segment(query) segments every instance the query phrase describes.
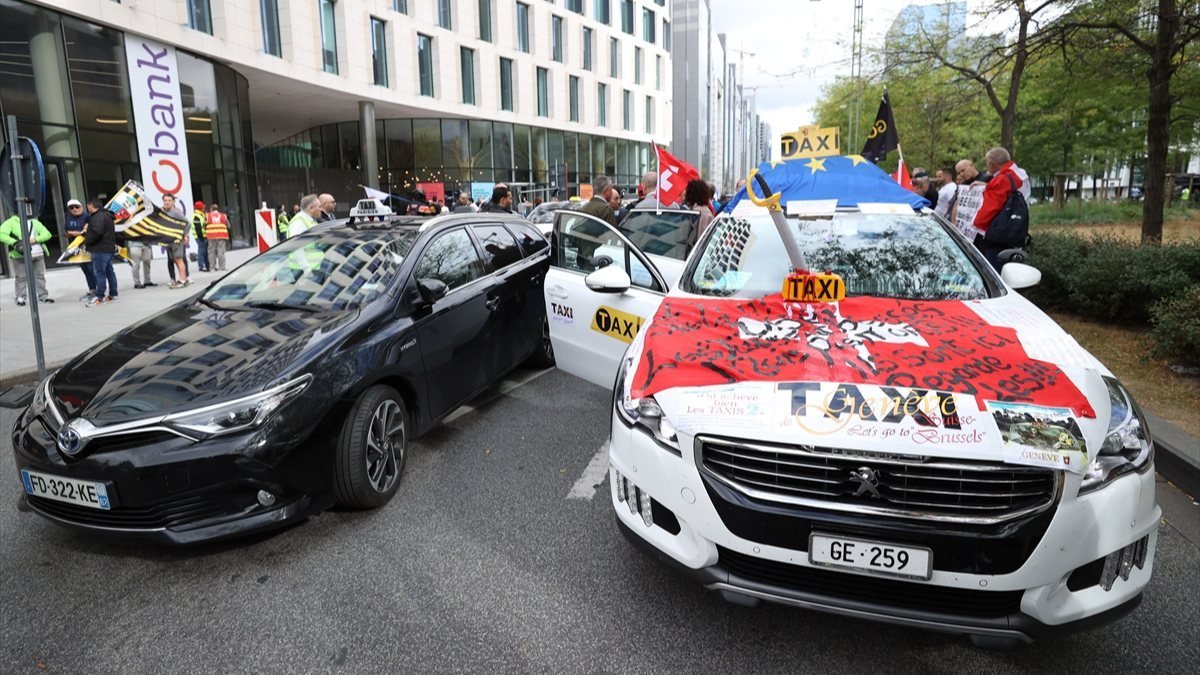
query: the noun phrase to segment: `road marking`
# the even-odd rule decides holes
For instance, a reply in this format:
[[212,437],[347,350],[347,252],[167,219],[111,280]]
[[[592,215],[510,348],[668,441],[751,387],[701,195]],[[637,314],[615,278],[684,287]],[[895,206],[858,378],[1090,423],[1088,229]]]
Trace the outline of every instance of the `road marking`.
[[607,441],[601,445],[567,495],[568,499],[592,500],[596,494],[598,486],[604,479],[608,471],[609,462],[608,457],[609,443]]
[[554,368],[548,368],[533,373],[519,380],[513,380],[505,379],[494,396],[490,396],[474,405],[465,405],[461,406],[443,420],[443,424],[448,424],[459,418],[476,411],[478,407],[498,398],[554,370]]

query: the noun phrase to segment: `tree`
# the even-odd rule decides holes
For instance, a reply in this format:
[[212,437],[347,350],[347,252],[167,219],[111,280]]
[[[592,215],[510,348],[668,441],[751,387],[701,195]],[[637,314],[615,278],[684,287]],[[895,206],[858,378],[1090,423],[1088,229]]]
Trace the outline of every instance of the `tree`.
[[[1113,44],[1132,56],[1138,57],[1145,67],[1144,73],[1149,88],[1146,127],[1146,161],[1142,233],[1143,243],[1160,242],[1162,236],[1168,155],[1172,133],[1172,108],[1179,100],[1179,93],[1172,94],[1172,82],[1181,69],[1192,71],[1197,68],[1193,42],[1200,37],[1200,3],[1195,0],[1152,0],[1148,2],[1132,3],[1127,0],[1092,0],[1065,15],[1058,24],[1063,41],[1070,40],[1084,48]],[[1187,72],[1188,85],[1194,84],[1194,72]],[[1190,61],[1188,47],[1193,48]],[[1195,121],[1190,125],[1194,135]]]

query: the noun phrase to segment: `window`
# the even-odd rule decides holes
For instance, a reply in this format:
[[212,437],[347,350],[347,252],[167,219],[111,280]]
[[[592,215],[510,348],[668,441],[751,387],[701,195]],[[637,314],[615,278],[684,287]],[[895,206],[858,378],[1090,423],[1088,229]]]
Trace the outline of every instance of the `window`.
[[633,0],[622,0],[621,15],[622,30],[628,34],[634,34],[634,13],[635,9]]
[[582,15],[584,14],[584,0],[566,0],[565,4],[568,10],[576,13]]
[[623,90],[623,128],[626,130],[632,130],[632,118],[633,114],[632,103],[632,92],[628,90]]
[[440,27],[447,29],[453,29],[452,14],[452,0],[437,0],[438,12],[438,23]]
[[338,70],[335,11],[335,0],[319,0],[320,26],[323,66],[325,72],[337,74]]
[[597,125],[601,127],[607,126],[607,88],[605,84],[599,83],[597,91]]
[[480,225],[473,228],[484,250],[484,262],[486,271],[491,272],[502,269],[522,259],[521,249],[512,233],[500,225]]
[[529,8],[528,4],[517,2],[516,9],[517,49],[522,52],[530,53],[529,27]]
[[650,134],[654,134],[654,111],[653,100],[651,96],[645,96],[645,131]]
[[662,89],[662,83],[661,79],[662,75],[662,59],[661,55],[656,55],[655,68],[655,89],[661,91]]
[[446,284],[449,289],[453,290],[483,276],[484,268],[474,243],[465,229],[455,229],[439,236],[431,242],[422,254],[414,269],[413,276],[417,279],[436,279]]
[[666,51],[670,51],[671,47],[671,27],[668,20],[664,18],[662,21],[663,47]]
[[393,0],[392,5],[394,11],[405,14],[408,14],[408,0]]
[[548,69],[537,66],[536,73],[537,99],[537,114],[542,117],[549,117]]
[[211,10],[209,0],[187,0],[188,26],[193,29],[212,35],[213,31]]
[[584,26],[583,31],[583,56],[582,61],[583,65],[583,69],[591,71],[593,67],[593,29]]
[[634,74],[635,84],[640,85],[642,84],[643,57],[643,50],[639,47],[635,47],[634,52]]
[[263,48],[266,53],[276,56],[282,56],[280,37],[278,5],[278,0],[260,0],[260,10],[263,35]]
[[386,22],[375,17],[371,17],[371,41],[374,84],[382,86],[388,86],[388,67],[386,41]]
[[601,23],[608,25],[611,24],[611,0],[595,0],[594,11],[594,18]]
[[619,76],[619,65],[620,61],[619,54],[619,41],[615,38],[610,38],[610,76],[615,78]]
[[[605,256],[615,261],[624,261],[624,269],[631,279],[632,285],[661,293],[665,291],[650,272],[639,251],[628,248],[615,229],[584,214],[569,212],[560,218],[553,243],[557,257],[563,267],[584,273],[590,273],[596,269],[592,262],[598,250],[603,247]],[[673,233],[677,228],[675,223],[670,223],[667,229]]]
[[462,103],[474,105],[476,103],[475,90],[475,73],[474,60],[475,56],[473,48],[460,47],[460,62],[462,86]]
[[570,121],[575,122],[580,122],[579,109],[579,87],[580,81],[577,76],[569,76],[569,107]]
[[420,95],[434,97],[433,53],[432,38],[422,34],[418,34],[418,58]]
[[500,77],[501,109],[505,111],[513,111],[513,63],[511,59],[500,57]]
[[491,0],[478,0],[479,28],[479,39],[489,42],[492,42],[492,5]]
[[552,60],[559,62],[563,62],[563,18],[558,16],[552,16],[552,23],[551,39],[552,47]]
[[651,9],[645,8],[643,11],[643,39],[653,45],[656,41],[656,30],[657,22],[655,14]]

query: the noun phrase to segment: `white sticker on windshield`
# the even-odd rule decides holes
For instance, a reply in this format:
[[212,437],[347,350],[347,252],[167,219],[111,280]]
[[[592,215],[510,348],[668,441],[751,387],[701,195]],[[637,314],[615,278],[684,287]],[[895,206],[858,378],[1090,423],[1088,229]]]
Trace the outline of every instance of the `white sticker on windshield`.
[[860,212],[864,214],[877,215],[891,214],[898,215],[914,215],[914,210],[909,204],[891,203],[873,203],[865,202],[858,204]]

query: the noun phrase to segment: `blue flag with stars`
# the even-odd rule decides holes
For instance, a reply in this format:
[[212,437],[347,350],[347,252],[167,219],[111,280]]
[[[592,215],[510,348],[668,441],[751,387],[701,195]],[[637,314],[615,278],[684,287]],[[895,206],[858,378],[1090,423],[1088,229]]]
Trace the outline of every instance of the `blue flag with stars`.
[[[837,199],[838,207],[854,207],[861,203],[889,203],[906,204],[915,209],[931,206],[928,200],[900,186],[891,176],[859,155],[849,155],[780,161],[760,164],[757,173],[765,179],[771,191],[780,193],[780,206],[785,209],[789,201],[826,200]],[[746,190],[752,187],[759,199],[770,196],[761,194],[761,186],[753,179],[733,197],[723,210],[730,213],[746,196]]]

